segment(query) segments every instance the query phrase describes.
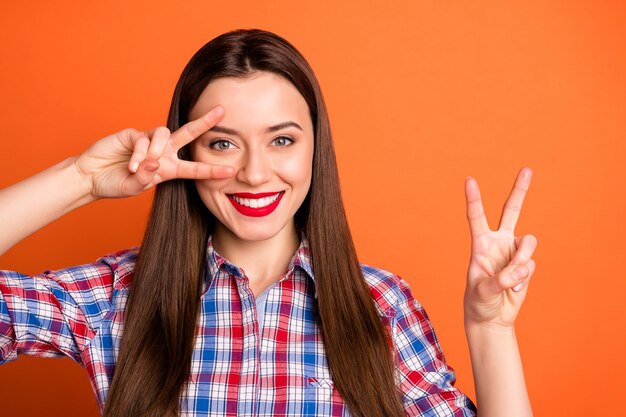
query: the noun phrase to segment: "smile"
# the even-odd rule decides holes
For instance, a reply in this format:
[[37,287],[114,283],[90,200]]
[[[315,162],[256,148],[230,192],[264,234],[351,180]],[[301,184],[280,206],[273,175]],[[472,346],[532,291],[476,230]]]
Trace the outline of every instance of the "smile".
[[278,192],[254,193],[243,193],[227,194],[229,200],[233,205],[241,214],[252,217],[262,217],[270,214],[277,208],[284,193],[284,191]]

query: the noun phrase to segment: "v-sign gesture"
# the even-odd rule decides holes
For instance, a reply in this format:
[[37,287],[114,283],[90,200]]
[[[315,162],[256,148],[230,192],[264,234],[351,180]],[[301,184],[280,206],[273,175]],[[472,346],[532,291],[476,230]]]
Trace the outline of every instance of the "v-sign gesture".
[[538,242],[533,235],[515,236],[515,228],[532,175],[531,168],[521,168],[512,190],[504,206],[498,229],[494,231],[490,229],[484,212],[479,189],[476,180],[470,177],[466,180],[465,189],[467,204],[467,217],[469,222],[471,237],[471,257],[468,270],[465,298],[465,324],[492,324],[512,328],[526,295],[529,281],[535,269],[535,263],[532,257]]
[[79,172],[87,179],[89,187],[94,198],[112,198],[136,195],[162,182],[177,178],[198,179],[225,178],[234,174],[234,168],[225,166],[211,165],[206,163],[181,160],[178,156],[178,150],[217,124],[224,117],[224,109],[218,106],[199,118],[189,122],[172,133],[165,127],[158,127],[147,133],[133,129],[127,129],[104,138],[95,143],[75,160],[75,165]]
[[134,129],[127,129],[100,139],[79,156],[69,158],[33,176],[0,191],[0,255],[27,236],[76,208],[101,198],[118,198],[136,195],[162,182],[177,178],[200,179],[219,179],[231,177],[235,172],[233,167],[216,165],[180,159],[178,153],[180,149],[217,124],[224,116],[224,109],[218,106],[199,118],[191,121],[171,133],[166,127],[158,127],[148,132],[144,132]]

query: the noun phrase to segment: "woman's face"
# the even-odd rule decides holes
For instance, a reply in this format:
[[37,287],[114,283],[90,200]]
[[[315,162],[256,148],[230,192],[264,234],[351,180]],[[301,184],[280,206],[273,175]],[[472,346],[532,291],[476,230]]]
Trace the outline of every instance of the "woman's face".
[[283,77],[267,72],[260,72],[246,78],[225,77],[214,80],[205,89],[190,113],[190,120],[200,117],[214,107],[220,105],[225,109],[225,116],[219,123],[192,143],[190,149],[193,160],[214,164],[227,165],[235,168],[235,175],[227,179],[215,180],[197,180],[196,185],[202,201],[223,226],[239,238],[245,240],[266,240],[278,235],[295,233],[294,216],[308,193],[311,181],[314,140],[313,128],[307,104],[295,87]]

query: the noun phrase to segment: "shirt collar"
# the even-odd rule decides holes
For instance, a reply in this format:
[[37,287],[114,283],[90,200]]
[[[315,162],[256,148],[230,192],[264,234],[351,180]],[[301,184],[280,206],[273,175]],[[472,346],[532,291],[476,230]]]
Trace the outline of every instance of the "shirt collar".
[[[203,293],[207,291],[212,281],[217,275],[221,268],[230,274],[239,277],[243,277],[243,273],[242,269],[232,263],[217,253],[212,243],[212,236],[210,236],[207,243],[207,273],[205,277],[205,281],[203,287]],[[296,267],[305,272],[312,282],[315,288],[315,296],[317,299],[317,294],[316,283],[313,271],[312,262],[308,241],[304,234],[301,234],[300,245],[291,259],[288,269],[288,276]]]

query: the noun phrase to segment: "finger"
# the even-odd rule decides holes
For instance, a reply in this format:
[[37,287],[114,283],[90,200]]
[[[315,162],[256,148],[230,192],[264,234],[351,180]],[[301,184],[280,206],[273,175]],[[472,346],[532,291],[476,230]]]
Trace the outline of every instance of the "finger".
[[526,264],[512,264],[503,269],[493,278],[483,281],[480,285],[481,292],[485,295],[490,296],[501,293],[509,289],[512,289],[517,292],[522,291],[527,285],[535,269],[535,262],[531,258]]
[[160,165],[159,162],[153,159],[144,159],[140,164],[135,174],[129,176],[122,185],[123,194],[132,195],[138,194],[146,189],[152,182]]
[[[149,145],[149,140],[144,132],[131,128],[127,128],[117,133],[116,136],[121,145],[125,151],[131,151],[131,157],[128,162],[128,170],[133,173],[136,172],[139,163],[143,158],[139,155],[147,153],[147,145]],[[133,153],[137,152],[137,154],[133,159]]]
[[535,270],[535,262],[532,258],[527,262],[526,266],[528,269],[528,275],[520,282],[513,287],[512,290],[516,292],[519,292],[523,290],[527,287],[532,276]]
[[150,139],[144,134],[142,134],[136,138],[131,140],[133,144],[133,152],[129,161],[128,166],[131,173],[136,173],[138,169],[141,162],[146,158],[150,144]]
[[532,169],[525,167],[520,170],[517,177],[512,190],[504,206],[498,229],[501,230],[508,230],[513,232],[517,223],[524,199],[529,187],[532,176]]
[[178,162],[176,178],[197,179],[222,179],[231,177],[235,171],[233,167],[222,165],[213,165],[205,163],[182,160]]
[[471,177],[467,177],[465,184],[465,191],[467,207],[467,216],[472,238],[476,238],[491,231],[484,213],[480,192],[476,180]]
[[172,133],[171,138],[176,149],[179,149],[192,141],[202,134],[206,132],[218,123],[224,117],[224,110],[221,106],[217,106],[201,117],[187,123]]
[[497,292],[501,292],[514,287],[521,283],[528,278],[530,271],[528,264],[516,264],[514,265],[510,265],[503,269],[496,275],[492,281],[492,291]]
[[145,132],[132,128],[127,128],[117,133],[116,134],[117,138],[122,144],[125,148],[132,149],[138,139],[144,136],[147,136]]
[[152,159],[157,160],[161,157],[168,141],[170,138],[170,132],[168,128],[161,126],[154,129],[151,136],[150,145],[148,150],[147,157]]
[[522,237],[518,246],[517,250],[510,263],[510,265],[519,264],[525,264],[532,257],[537,246],[537,239],[534,235],[528,234]]

